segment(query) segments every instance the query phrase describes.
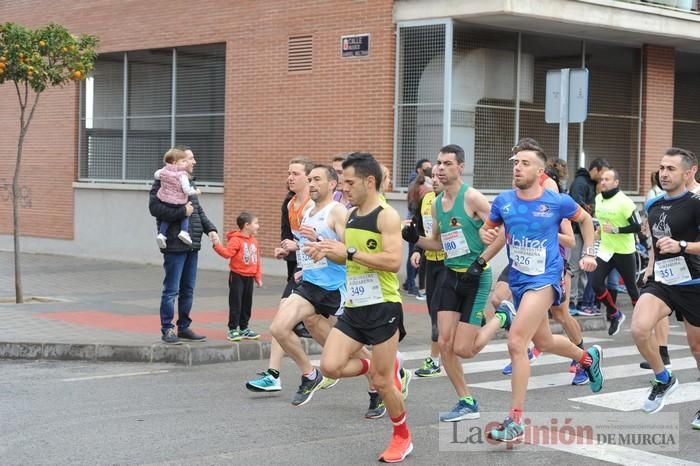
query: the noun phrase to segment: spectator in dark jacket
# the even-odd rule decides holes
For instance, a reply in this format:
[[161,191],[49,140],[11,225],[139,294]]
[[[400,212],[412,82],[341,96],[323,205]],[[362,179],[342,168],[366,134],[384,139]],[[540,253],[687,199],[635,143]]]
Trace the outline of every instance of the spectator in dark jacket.
[[[189,201],[185,206],[173,207],[163,203],[156,197],[161,181],[155,181],[150,192],[149,207],[150,213],[159,221],[167,221],[171,223],[166,235],[166,248],[161,250],[163,254],[165,275],[160,308],[162,339],[167,344],[180,344],[180,339],[195,341],[204,341],[206,337],[196,334],[190,327],[192,321],[190,317],[197,271],[198,253],[201,247],[201,237],[204,232],[214,244],[220,243],[216,228],[207,217],[196,196],[190,196]],[[180,220],[190,216],[189,233],[192,240],[191,246],[184,243],[178,238]],[[193,152],[188,148],[182,148],[186,152],[188,162],[186,171],[191,175],[196,163]],[[174,304],[177,296],[178,306],[177,335],[172,322],[174,317]]]
[[[584,209],[592,216],[594,216],[595,210],[596,185],[600,178],[603,172],[610,168],[609,162],[605,159],[597,158],[590,163],[588,170],[582,167],[578,169],[572,182],[569,191],[569,195]],[[569,262],[572,272],[570,302],[569,308],[574,309],[581,309],[585,304],[588,308],[594,303],[584,303],[584,290],[586,289],[588,281],[588,274],[579,268],[579,262],[581,255],[583,244],[583,239],[578,224],[572,221],[576,243],[575,247],[571,251],[571,256]]]

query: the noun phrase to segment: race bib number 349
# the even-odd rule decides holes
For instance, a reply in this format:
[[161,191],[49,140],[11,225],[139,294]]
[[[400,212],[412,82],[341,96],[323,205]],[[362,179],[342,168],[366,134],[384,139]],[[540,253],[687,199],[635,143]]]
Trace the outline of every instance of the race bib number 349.
[[354,307],[365,306],[384,302],[384,298],[382,293],[381,286],[377,273],[365,273],[367,274],[356,275],[347,277],[347,300],[349,305]]

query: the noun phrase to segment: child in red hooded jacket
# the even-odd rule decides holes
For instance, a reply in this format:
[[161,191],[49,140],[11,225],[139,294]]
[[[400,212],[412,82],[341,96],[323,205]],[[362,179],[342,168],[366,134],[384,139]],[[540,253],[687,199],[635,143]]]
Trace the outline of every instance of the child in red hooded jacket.
[[238,231],[227,232],[227,247],[220,244],[214,245],[214,250],[221,256],[230,260],[229,291],[229,303],[228,340],[232,341],[251,340],[257,339],[261,336],[248,327],[251,316],[253,291],[253,282],[260,288],[262,284],[261,260],[258,243],[255,237],[259,228],[258,218],[249,212],[242,212],[237,218]]

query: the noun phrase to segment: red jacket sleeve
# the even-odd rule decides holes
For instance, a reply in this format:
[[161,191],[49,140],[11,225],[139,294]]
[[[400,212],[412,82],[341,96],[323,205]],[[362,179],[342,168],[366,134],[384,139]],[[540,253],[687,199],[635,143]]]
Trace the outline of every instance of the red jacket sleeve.
[[240,249],[240,242],[236,238],[232,238],[228,243],[225,248],[221,243],[214,245],[214,250],[222,257],[229,259],[235,255]]

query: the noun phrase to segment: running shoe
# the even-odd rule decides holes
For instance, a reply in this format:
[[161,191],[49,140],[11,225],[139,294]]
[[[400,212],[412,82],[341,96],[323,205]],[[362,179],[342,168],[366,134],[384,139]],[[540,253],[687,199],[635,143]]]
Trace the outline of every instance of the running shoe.
[[257,374],[261,376],[257,379],[251,380],[246,383],[246,389],[256,392],[266,392],[281,391],[281,383],[279,378],[273,377],[269,372],[265,371]]
[[324,376],[320,388],[322,390],[329,389],[333,387],[339,383],[340,379],[335,379],[329,378]]
[[586,370],[589,378],[591,389],[595,394],[602,389],[604,381],[604,377],[601,369],[603,356],[601,347],[598,345],[594,345],[588,348],[587,352],[590,356],[592,360],[591,365]]
[[370,399],[369,406],[364,418],[371,419],[377,419],[383,417],[386,413],[386,408],[382,399],[378,392],[368,392]]
[[435,377],[441,375],[441,370],[440,366],[436,365],[434,360],[430,357],[425,359],[421,368],[415,370],[414,373],[417,377]]
[[240,331],[240,335],[242,339],[247,340],[256,340],[260,338],[260,335],[249,328],[245,328],[247,329],[241,329]]
[[698,410],[695,415],[694,419],[691,422],[691,427],[696,430],[700,430],[700,410]]
[[175,329],[169,328],[162,333],[162,337],[161,338],[163,342],[167,344],[178,345],[182,344],[182,343],[179,338],[176,334],[174,330]]
[[478,403],[475,399],[473,404],[470,404],[460,398],[457,403],[451,410],[451,411],[440,416],[440,421],[445,422],[455,422],[463,420],[474,419],[480,418]]
[[586,306],[578,308],[578,314],[582,316],[596,316],[601,315],[601,310],[594,306]]
[[406,400],[408,396],[408,387],[412,377],[412,373],[409,371],[402,368],[400,371],[401,388],[401,392],[404,400]]
[[571,316],[575,316],[579,315],[579,310],[573,307],[569,307],[568,311]]
[[406,439],[394,434],[388,446],[379,457],[379,461],[390,463],[402,462],[413,450],[413,446],[410,434]]
[[579,363],[576,366],[575,374],[572,380],[572,385],[584,385],[589,383],[589,377],[587,372]]
[[418,292],[415,296],[416,299],[420,301],[426,301],[427,299],[427,297],[425,293],[418,290]]
[[233,342],[237,342],[242,340],[242,337],[240,333],[237,329],[233,329],[228,331],[227,339]]
[[644,401],[643,411],[650,414],[656,413],[662,409],[665,403],[667,396],[674,392],[679,383],[677,377],[671,373],[668,383],[661,382],[655,379],[651,382],[652,386],[647,399]]
[[[539,355],[539,351],[534,348],[532,350],[528,347],[528,358],[530,362],[534,361]],[[502,373],[505,375],[511,375],[512,373],[512,363],[513,362],[509,363],[503,368]]]
[[502,328],[506,330],[509,330],[517,311],[512,303],[508,300],[504,300],[495,311],[495,314],[501,314],[505,316],[505,319]]
[[611,336],[617,335],[621,328],[622,324],[626,319],[625,314],[618,310],[619,317],[612,317],[610,321],[610,325],[607,333]]
[[524,424],[516,424],[510,417],[506,417],[502,424],[491,430],[490,435],[492,439],[504,442],[510,442],[515,441],[524,436]]
[[319,370],[316,370],[316,376],[314,379],[310,379],[302,375],[301,379],[301,383],[292,401],[292,405],[297,406],[302,406],[307,403],[312,399],[314,393],[319,389],[324,377]]
[[156,238],[157,244],[160,250],[161,249],[166,249],[167,245],[167,239],[165,235],[159,233]]
[[579,365],[577,361],[576,360],[572,360],[569,366],[569,373],[576,373]]

